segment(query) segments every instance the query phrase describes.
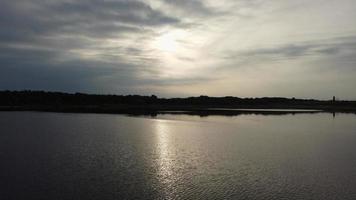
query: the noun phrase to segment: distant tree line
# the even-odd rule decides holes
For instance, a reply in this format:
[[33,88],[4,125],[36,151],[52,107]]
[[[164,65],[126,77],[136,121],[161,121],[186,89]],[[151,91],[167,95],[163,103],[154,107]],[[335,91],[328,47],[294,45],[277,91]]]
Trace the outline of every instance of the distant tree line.
[[297,105],[304,106],[312,106],[316,105],[321,106],[343,106],[356,107],[356,101],[333,101],[332,99],[328,100],[300,99],[276,97],[250,98],[242,98],[229,96],[223,97],[212,97],[204,96],[181,98],[159,98],[154,95],[149,96],[133,95],[99,95],[95,94],[73,93],[34,91],[26,90],[24,91],[0,91],[0,106],[16,106],[39,105],[47,106],[80,105],[84,106],[89,105],[95,105],[99,106],[108,105],[161,105],[192,106],[230,107],[247,106],[274,106],[283,105],[288,107]]

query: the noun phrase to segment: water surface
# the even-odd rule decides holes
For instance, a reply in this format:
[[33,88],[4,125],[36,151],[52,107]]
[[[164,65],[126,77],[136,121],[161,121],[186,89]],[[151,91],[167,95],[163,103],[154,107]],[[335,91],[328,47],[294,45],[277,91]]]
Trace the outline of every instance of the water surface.
[[28,112],[0,112],[0,199],[160,199],[356,199],[356,115],[348,114],[339,114],[335,116],[325,113],[285,115],[240,115],[235,117],[213,116],[205,117],[182,115],[159,115],[155,118],[143,117],[131,117],[120,115],[90,114],[71,114]]

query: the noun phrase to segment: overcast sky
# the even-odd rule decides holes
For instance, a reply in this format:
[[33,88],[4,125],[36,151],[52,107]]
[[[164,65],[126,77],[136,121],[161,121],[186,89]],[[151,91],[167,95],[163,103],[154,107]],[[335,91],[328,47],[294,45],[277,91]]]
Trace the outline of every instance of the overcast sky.
[[278,96],[329,99],[334,95],[342,99],[356,99],[356,0],[350,0],[176,0],[0,0],[0,89],[20,90],[25,89],[73,92],[131,94],[155,94],[166,97],[207,95],[212,96],[236,96],[247,97]]

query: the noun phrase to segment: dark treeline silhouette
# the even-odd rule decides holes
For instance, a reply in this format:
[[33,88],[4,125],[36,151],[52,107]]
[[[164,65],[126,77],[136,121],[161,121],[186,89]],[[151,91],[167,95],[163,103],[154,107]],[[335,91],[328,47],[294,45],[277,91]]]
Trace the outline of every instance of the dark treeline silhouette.
[[72,93],[36,91],[0,91],[0,106],[1,110],[31,110],[81,112],[125,113],[162,111],[173,110],[195,111],[210,108],[234,108],[238,109],[251,108],[260,109],[258,108],[269,109],[315,109],[332,112],[337,111],[352,112],[356,112],[356,101],[335,101],[332,97],[328,100],[300,99],[276,97],[250,98],[242,98],[229,96],[223,97],[211,97],[205,96],[181,98],[159,98],[154,95],[149,96],[131,95],[101,95],[78,93],[70,94]]

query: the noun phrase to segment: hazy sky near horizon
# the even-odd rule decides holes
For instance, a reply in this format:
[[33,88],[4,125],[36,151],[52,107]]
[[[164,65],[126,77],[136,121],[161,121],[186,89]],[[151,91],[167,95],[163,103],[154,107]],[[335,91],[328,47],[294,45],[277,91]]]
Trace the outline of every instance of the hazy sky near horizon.
[[278,96],[329,99],[334,95],[342,99],[356,99],[356,8],[356,1],[352,0],[212,0],[0,0],[0,89],[20,90],[25,89],[73,92],[130,94],[156,94],[160,96],[195,96],[199,95],[256,97],[267,96]]

